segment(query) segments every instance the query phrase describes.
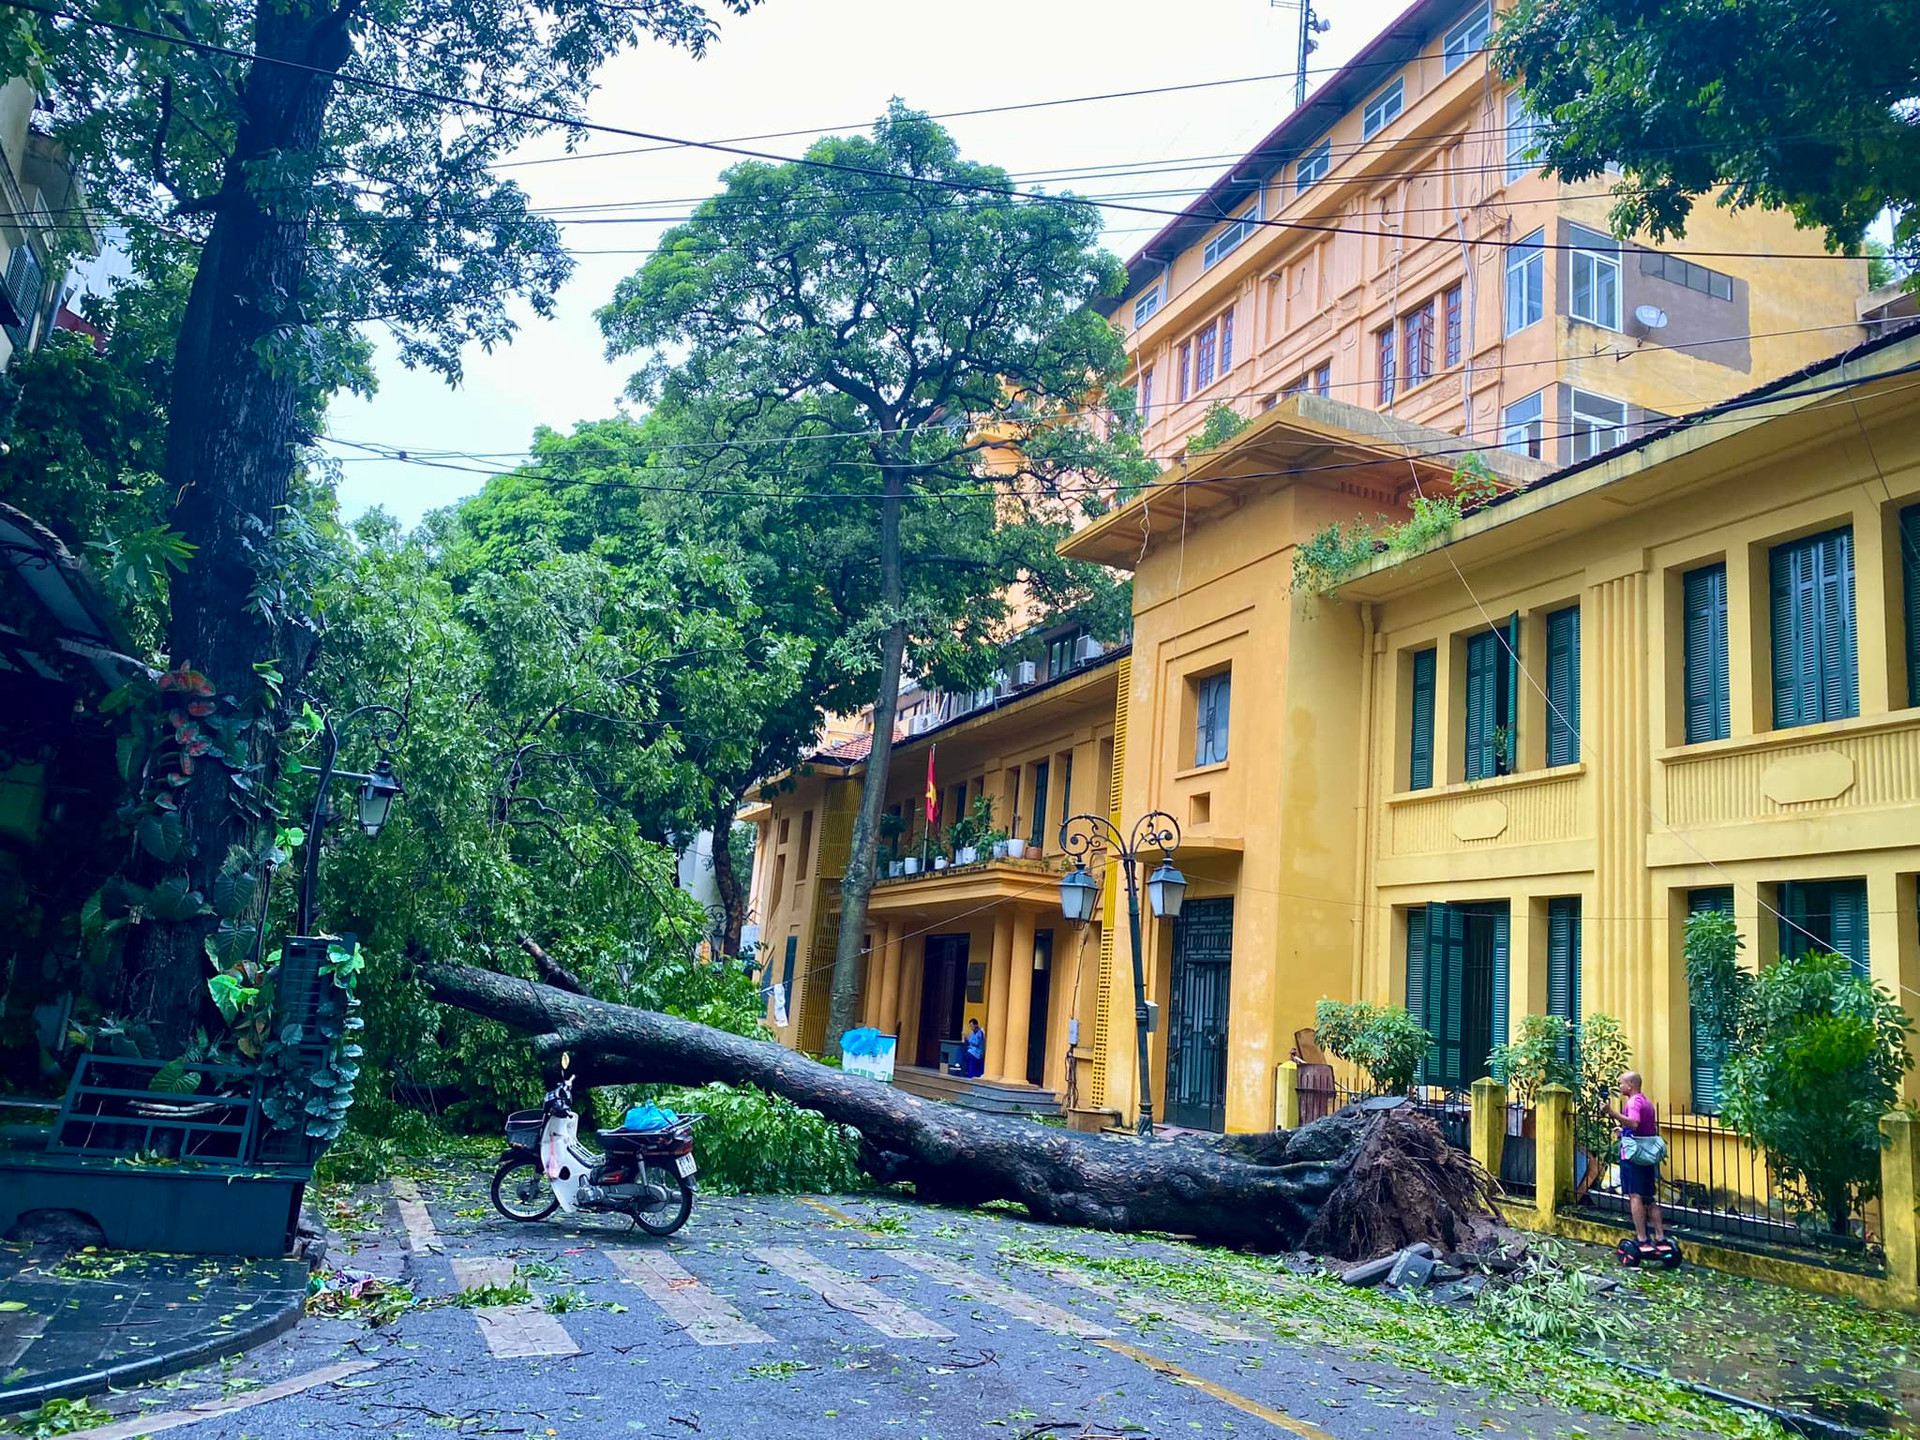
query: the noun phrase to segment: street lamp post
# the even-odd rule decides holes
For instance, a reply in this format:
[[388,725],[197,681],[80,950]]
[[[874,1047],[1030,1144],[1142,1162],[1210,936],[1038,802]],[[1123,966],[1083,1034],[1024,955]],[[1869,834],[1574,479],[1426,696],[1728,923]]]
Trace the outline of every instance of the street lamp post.
[[[403,714],[391,705],[365,705],[349,713],[336,727],[330,715],[322,723],[322,761],[319,767],[299,766],[300,771],[320,776],[306,838],[307,847],[298,904],[297,935],[306,936],[312,933],[314,899],[318,881],[319,857],[324,827],[334,819],[328,803],[329,787],[334,780],[358,781],[357,804],[359,825],[370,838],[377,835],[387,822],[394,799],[405,793],[392,766],[392,749],[406,720]],[[336,770],[341,733],[365,715],[385,717],[370,733],[380,755],[371,774]]]
[[1138,1134],[1152,1136],[1153,1110],[1149,1072],[1148,1020],[1139,896],[1138,863],[1141,850],[1158,848],[1162,860],[1147,881],[1149,902],[1156,918],[1176,919],[1181,911],[1186,887],[1185,877],[1172,865],[1171,855],[1181,841],[1178,823],[1165,812],[1154,811],[1139,819],[1128,836],[1104,816],[1080,813],[1063,821],[1060,832],[1061,850],[1074,857],[1074,868],[1061,881],[1062,910],[1067,920],[1080,925],[1091,920],[1098,885],[1087,869],[1086,856],[1098,843],[1111,845],[1126,880],[1135,1000],[1139,1106]]

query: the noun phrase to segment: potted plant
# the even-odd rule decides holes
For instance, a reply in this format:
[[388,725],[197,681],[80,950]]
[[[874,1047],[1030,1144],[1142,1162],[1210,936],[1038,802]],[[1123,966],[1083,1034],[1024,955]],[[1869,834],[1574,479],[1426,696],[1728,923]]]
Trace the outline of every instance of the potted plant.
[[948,840],[956,866],[974,864],[978,857],[978,839],[977,828],[968,814],[963,813],[948,830]]
[[1020,833],[1020,817],[1016,814],[1013,819],[1013,825],[1006,842],[1008,858],[1017,859],[1024,858],[1028,841]]
[[878,827],[879,838],[891,861],[899,860],[899,841],[907,827],[907,820],[904,814],[897,811],[889,811],[881,816]]
[[1405,1094],[1410,1091],[1419,1066],[1434,1041],[1405,1007],[1358,1002],[1351,1004],[1324,999],[1316,1007],[1315,1037],[1323,1050],[1358,1067],[1375,1094]]
[[943,854],[933,856],[932,863],[934,871],[943,871],[949,867],[949,857]]
[[1619,1021],[1605,1013],[1594,1013],[1584,1019],[1577,1032],[1579,1081],[1575,1109],[1576,1195],[1583,1196],[1605,1171],[1612,1148],[1616,1127],[1609,1110],[1619,1075],[1632,1067],[1633,1055]]
[[1492,1049],[1488,1056],[1489,1072],[1507,1087],[1510,1104],[1520,1107],[1523,1117],[1520,1135],[1532,1134],[1533,1113],[1541,1090],[1550,1083],[1576,1088],[1580,1082],[1571,1061],[1572,1027],[1562,1016],[1528,1015],[1522,1020],[1519,1037]]
[[908,855],[901,862],[904,876],[912,876],[918,874],[920,870],[920,860],[918,856]]

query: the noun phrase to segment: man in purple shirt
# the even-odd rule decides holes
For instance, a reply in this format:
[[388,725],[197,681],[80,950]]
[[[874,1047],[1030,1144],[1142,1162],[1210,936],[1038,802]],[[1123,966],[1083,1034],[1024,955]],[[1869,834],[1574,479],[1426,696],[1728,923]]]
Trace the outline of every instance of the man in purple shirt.
[[[1643,1244],[1647,1242],[1650,1217],[1656,1244],[1665,1241],[1664,1222],[1656,1197],[1658,1166],[1623,1161],[1620,1166],[1623,1188],[1630,1198],[1630,1207],[1637,1238]],[[1618,1107],[1609,1106],[1609,1112],[1618,1123],[1622,1132],[1640,1136],[1658,1135],[1657,1113],[1652,1103],[1642,1092],[1642,1076],[1629,1070],[1619,1077],[1618,1086],[1621,1101]]]

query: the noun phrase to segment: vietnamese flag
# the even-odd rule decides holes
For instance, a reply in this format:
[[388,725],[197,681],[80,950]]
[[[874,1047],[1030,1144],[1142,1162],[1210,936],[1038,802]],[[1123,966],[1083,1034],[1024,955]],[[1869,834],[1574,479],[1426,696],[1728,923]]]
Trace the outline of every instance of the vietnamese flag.
[[930,745],[928,756],[925,801],[925,814],[927,823],[931,826],[936,823],[938,814],[938,794],[935,777],[935,752],[937,747]]

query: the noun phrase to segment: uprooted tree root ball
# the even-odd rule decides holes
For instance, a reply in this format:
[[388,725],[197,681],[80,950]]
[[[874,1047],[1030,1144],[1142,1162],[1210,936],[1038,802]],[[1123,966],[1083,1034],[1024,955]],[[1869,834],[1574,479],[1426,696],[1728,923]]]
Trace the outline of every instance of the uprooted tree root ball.
[[419,971],[436,997],[532,1034],[534,1049],[550,1062],[570,1051],[582,1084],[699,1084],[711,1081],[756,1086],[860,1131],[869,1167],[881,1181],[909,1181],[923,1200],[962,1206],[1003,1199],[1024,1204],[1036,1218],[1112,1231],[1180,1233],[1213,1244],[1269,1250],[1315,1249],[1344,1259],[1380,1253],[1417,1240],[1450,1250],[1464,1245],[1475,1222],[1493,1219],[1493,1183],[1481,1166],[1449,1147],[1433,1121],[1409,1108],[1350,1108],[1291,1132],[1158,1140],[1086,1135],[921,1099],[890,1085],[845,1073],[772,1043],[469,966],[430,962]]

